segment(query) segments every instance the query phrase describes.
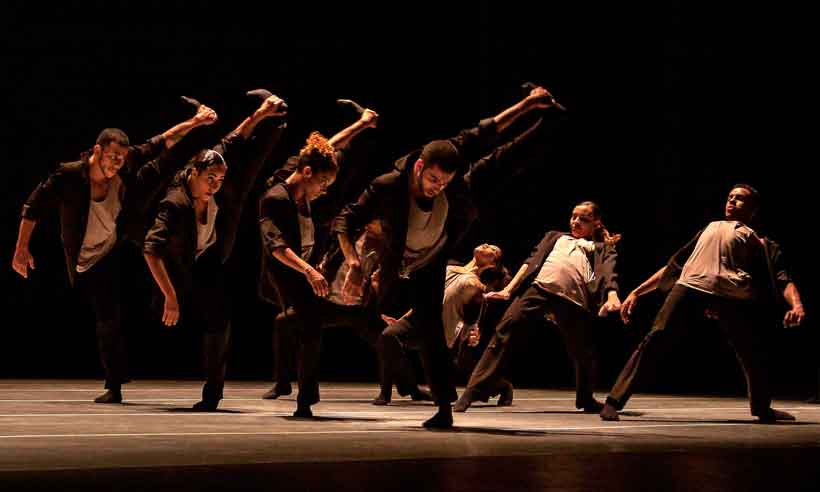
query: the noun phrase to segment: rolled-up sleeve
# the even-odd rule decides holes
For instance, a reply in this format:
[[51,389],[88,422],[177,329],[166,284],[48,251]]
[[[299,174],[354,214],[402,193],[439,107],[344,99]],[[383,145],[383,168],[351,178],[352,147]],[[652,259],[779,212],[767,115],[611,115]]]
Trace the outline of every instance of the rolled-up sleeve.
[[39,220],[51,210],[55,209],[60,199],[63,183],[66,178],[63,168],[60,168],[38,185],[29,196],[22,208],[21,217],[27,219],[36,221]]
[[337,217],[333,221],[331,229],[334,234],[345,234],[354,242],[357,231],[362,230],[367,223],[373,219],[379,216],[379,204],[381,201],[380,197],[384,192],[384,187],[382,183],[382,176],[372,181],[365,190],[359,197],[357,201],[345,206]]
[[791,275],[779,244],[768,239],[768,251],[770,264],[772,268],[772,272],[775,280],[780,291],[783,292],[788,284],[793,282],[793,279]]
[[614,246],[608,245],[604,247],[601,271],[602,281],[601,290],[604,297],[610,291],[619,291],[618,274],[616,269],[617,257],[617,253]]
[[152,137],[142,144],[130,146],[128,150],[126,166],[130,172],[135,172],[146,163],[158,157],[165,148],[165,138],[160,134]]
[[449,139],[458,150],[465,162],[472,162],[478,160],[494,148],[498,140],[498,132],[496,123],[491,117],[480,121],[478,126],[462,130],[458,135]]
[[164,257],[166,253],[168,245],[180,222],[181,216],[181,211],[179,205],[173,201],[166,198],[160,202],[155,220],[145,237],[143,248],[144,253],[150,254],[154,256]]
[[277,249],[289,247],[288,243],[282,229],[287,202],[275,196],[269,196],[263,198],[260,205],[259,226],[264,252],[270,257]]

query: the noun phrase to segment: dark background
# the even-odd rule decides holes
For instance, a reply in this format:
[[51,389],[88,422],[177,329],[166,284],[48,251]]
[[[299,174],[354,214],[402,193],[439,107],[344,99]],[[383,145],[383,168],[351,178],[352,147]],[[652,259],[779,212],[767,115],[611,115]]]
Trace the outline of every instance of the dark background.
[[[474,229],[468,247],[487,240],[504,248],[508,267],[514,271],[546,229],[565,228],[573,204],[590,198],[601,205],[608,228],[625,236],[619,246],[622,298],[710,220],[721,217],[726,194],[734,182],[747,181],[760,189],[765,203],[758,229],[781,241],[811,317],[814,286],[808,275],[814,211],[809,168],[817,159],[810,132],[815,131],[811,73],[816,56],[808,12],[780,5],[773,9],[682,7],[673,2],[641,7],[517,3],[501,2],[383,4],[367,8],[306,5],[252,7],[236,2],[97,3],[89,2],[82,9],[5,3],[2,8],[2,93],[3,223],[0,249],[4,320],[0,342],[0,377],[101,377],[91,313],[67,283],[56,218],[39,224],[31,247],[38,267],[31,281],[20,280],[10,268],[21,206],[28,194],[60,161],[75,160],[103,127],[120,127],[139,142],[187,117],[177,96],[191,95],[214,107],[220,115],[219,134],[232,129],[249,110],[243,91],[264,86],[287,100],[290,110],[288,131],[264,173],[268,176],[315,128],[329,136],[350,120],[333,105],[336,98],[353,98],[381,113],[380,129],[367,131],[356,143],[354,162],[373,177],[388,168],[393,159],[433,138],[443,138],[509,106],[520,97],[519,85],[528,79],[547,86],[570,111],[549,113],[542,151],[525,172],[510,177]],[[262,187],[262,177],[248,206],[230,267],[235,298],[234,343],[228,378],[270,378],[272,310],[255,299],[259,251],[254,223],[255,199]],[[193,328],[163,328],[145,312],[149,277],[140,257],[134,254],[124,281],[129,301],[125,307],[135,377],[198,377],[198,339]],[[668,359],[658,391],[744,393],[743,377],[730,349],[716,327],[703,323]],[[805,396],[816,388],[818,339],[812,317],[802,328],[779,330],[774,345],[778,388],[782,394]],[[571,387],[572,371],[557,333],[543,329],[529,333],[512,367],[516,384],[546,387]],[[613,318],[600,324],[601,388],[608,387],[644,333],[661,299],[647,295],[634,325],[625,327]],[[352,333],[337,329],[324,335],[323,379],[375,381],[375,356]]]

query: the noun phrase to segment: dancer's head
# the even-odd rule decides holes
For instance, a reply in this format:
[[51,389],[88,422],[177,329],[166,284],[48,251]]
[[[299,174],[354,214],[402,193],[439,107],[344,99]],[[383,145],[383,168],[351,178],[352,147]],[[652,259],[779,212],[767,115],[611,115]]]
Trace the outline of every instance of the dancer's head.
[[435,197],[441,193],[453,179],[460,165],[461,157],[455,146],[447,140],[436,140],[429,143],[423,148],[420,156],[413,166],[414,193],[417,198],[425,198],[430,199]]
[[116,128],[105,128],[98,136],[95,144],[93,148],[93,158],[94,162],[99,168],[102,175],[106,180],[111,179],[116,175],[123,166],[128,153],[129,139],[127,135],[121,130]]
[[208,201],[210,197],[219,191],[225,178],[227,171],[227,164],[221,154],[217,151],[208,149],[200,152],[195,156],[189,164],[190,170],[188,177],[188,184],[192,197],[196,200]]
[[304,147],[300,150],[296,172],[301,175],[300,184],[303,188],[307,199],[311,201],[326,193],[329,186],[335,181],[338,168],[334,149],[327,139],[318,132],[312,132],[308,138]]
[[612,245],[618,242],[621,238],[620,234],[611,234],[604,226],[601,220],[601,215],[600,208],[595,202],[589,201],[584,201],[574,207],[570,220],[570,232],[573,237],[586,239],[605,243]]
[[491,265],[494,267],[501,267],[502,251],[500,247],[485,243],[475,247],[473,258],[476,264],[479,268]]
[[745,223],[749,223],[758,211],[760,204],[760,195],[758,191],[750,185],[744,184],[735,184],[729,192],[725,206],[725,217],[729,220],[735,220]]

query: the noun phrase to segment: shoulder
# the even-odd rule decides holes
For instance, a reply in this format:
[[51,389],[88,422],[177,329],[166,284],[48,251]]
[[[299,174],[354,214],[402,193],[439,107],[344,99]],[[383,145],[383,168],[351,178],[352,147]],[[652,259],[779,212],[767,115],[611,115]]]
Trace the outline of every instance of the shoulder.
[[162,206],[176,209],[180,209],[190,208],[192,204],[187,194],[183,188],[179,186],[175,186],[168,189],[160,204]]

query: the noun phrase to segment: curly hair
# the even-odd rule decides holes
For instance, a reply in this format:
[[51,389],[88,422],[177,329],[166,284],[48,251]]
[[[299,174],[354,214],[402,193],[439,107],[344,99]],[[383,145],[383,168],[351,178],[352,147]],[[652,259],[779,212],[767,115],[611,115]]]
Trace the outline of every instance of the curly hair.
[[330,171],[336,171],[338,167],[334,148],[324,136],[318,132],[314,131],[308,136],[305,146],[299,151],[299,161],[297,169],[301,170],[306,166],[310,166],[313,172]]

